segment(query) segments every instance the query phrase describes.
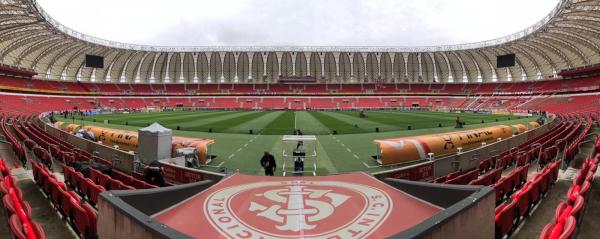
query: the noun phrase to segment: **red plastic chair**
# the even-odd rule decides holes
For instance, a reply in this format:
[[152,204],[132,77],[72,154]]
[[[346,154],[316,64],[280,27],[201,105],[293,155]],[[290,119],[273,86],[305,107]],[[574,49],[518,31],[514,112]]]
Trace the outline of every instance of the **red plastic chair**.
[[110,182],[110,190],[121,190],[123,189],[125,185],[122,182],[117,180],[111,179]]
[[68,184],[70,184],[70,180],[71,174],[70,167],[64,164],[60,164],[64,178],[64,182]]
[[530,196],[532,188],[528,185],[525,185],[524,187],[513,195],[513,200],[517,201],[517,208],[520,217],[527,217],[530,210],[531,203]]
[[84,175],[80,172],[75,172],[73,175],[72,185],[74,188],[80,192],[81,192],[81,186],[84,180],[86,179]]
[[[7,211],[7,215],[11,215],[16,214],[16,209],[12,199],[9,194],[7,194],[2,197],[2,202]],[[21,202],[20,203],[22,208],[27,218],[31,219],[32,214],[32,210],[30,205],[27,202],[23,201]]]
[[580,194],[584,199],[588,199],[587,198],[589,194],[591,185],[590,182],[585,181],[581,187]]
[[89,191],[95,184],[91,179],[87,178],[86,178],[82,180],[80,184],[80,191],[81,195],[83,195],[87,197],[88,194],[89,196]]
[[574,217],[578,220],[581,212],[583,208],[585,203],[585,199],[581,196],[578,196],[576,200],[572,206],[572,209],[570,215]]
[[501,208],[500,212],[495,215],[496,238],[501,238],[505,235],[509,235],[514,227],[513,221],[516,217],[516,213],[517,201],[513,200]]
[[91,179],[95,184],[98,183],[100,175],[102,174],[101,172],[95,169],[91,168],[89,168],[89,179]]
[[107,190],[111,190],[110,186],[110,182],[112,179],[111,180],[110,176],[104,174],[100,174],[99,176],[98,174],[98,182],[97,184],[102,186],[106,188]]
[[98,202],[98,197],[101,192],[105,191],[105,188],[99,185],[91,185],[89,188],[87,198],[94,204],[92,205],[96,205]]
[[555,225],[556,224],[550,223],[545,226],[540,234],[539,239],[549,239],[553,229]]
[[97,233],[96,232],[96,221],[97,216],[95,211],[89,205],[85,204],[80,204],[72,200],[73,208],[74,223],[75,227],[81,238],[95,238]]
[[[17,215],[12,215],[9,219],[9,227],[12,234],[15,238],[20,239],[26,239],[28,238],[24,230],[22,221],[20,219]],[[34,238],[40,239],[44,239],[46,238],[45,233],[41,225],[34,221],[30,221],[32,222],[28,225],[32,227],[32,228],[35,235]]]
[[73,191],[67,191],[60,189],[59,188],[61,207],[61,214],[66,218],[70,218],[72,213],[71,214],[72,210],[73,207],[71,201],[75,196]]

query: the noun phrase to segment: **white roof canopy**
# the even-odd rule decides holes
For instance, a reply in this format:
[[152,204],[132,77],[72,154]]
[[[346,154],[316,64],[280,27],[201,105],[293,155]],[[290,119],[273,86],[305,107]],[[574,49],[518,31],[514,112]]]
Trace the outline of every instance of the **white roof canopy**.
[[145,128],[139,129],[140,132],[159,133],[168,133],[172,131],[171,129],[166,128],[156,122],[151,125]]

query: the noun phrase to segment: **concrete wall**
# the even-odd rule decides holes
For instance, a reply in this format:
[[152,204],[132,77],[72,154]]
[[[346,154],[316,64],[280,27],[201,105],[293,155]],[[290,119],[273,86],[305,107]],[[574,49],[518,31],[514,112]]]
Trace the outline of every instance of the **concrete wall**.
[[495,223],[494,219],[495,203],[495,194],[492,193],[487,195],[469,207],[463,210],[452,218],[429,231],[422,239],[436,239],[459,238],[469,238],[492,239],[495,235]]
[[538,128],[530,130],[522,134],[514,136],[510,138],[458,154],[434,159],[433,164],[433,170],[432,177],[423,177],[417,168],[421,167],[422,164],[414,165],[393,170],[389,170],[384,172],[374,173],[374,176],[380,179],[391,178],[398,178],[397,175],[411,174],[406,177],[402,177],[403,179],[418,180],[426,180],[436,178],[460,170],[464,172],[469,171],[478,167],[480,161],[491,158],[520,145],[547,132],[559,123],[557,120],[553,120]]
[[64,131],[51,126],[42,121],[41,119],[34,121],[43,129],[48,133],[53,136],[59,139],[63,140],[92,154],[97,153],[98,156],[111,162],[115,168],[123,172],[130,174],[133,170],[134,154],[116,149],[84,139],[68,133]]
[[108,238],[113,239],[159,239],[163,237],[147,229],[146,226],[139,223],[134,219],[127,215],[117,208],[113,206],[101,197],[99,197],[98,206],[99,215],[97,224],[98,226],[97,231],[100,239]]
[[453,172],[460,170],[465,171],[469,171],[478,167],[480,161],[491,158],[520,145],[547,132],[559,122],[555,120],[540,127],[498,142],[458,154],[434,160],[434,178]]

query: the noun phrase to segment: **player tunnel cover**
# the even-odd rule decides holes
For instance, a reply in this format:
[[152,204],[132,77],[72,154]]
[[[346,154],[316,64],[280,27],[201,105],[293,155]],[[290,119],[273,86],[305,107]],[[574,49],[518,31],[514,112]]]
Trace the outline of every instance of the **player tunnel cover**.
[[219,183],[179,204],[154,215],[154,219],[180,232],[196,238],[382,238],[410,228],[431,217],[443,209],[413,197],[363,173],[312,177],[265,177],[236,174],[223,180]]

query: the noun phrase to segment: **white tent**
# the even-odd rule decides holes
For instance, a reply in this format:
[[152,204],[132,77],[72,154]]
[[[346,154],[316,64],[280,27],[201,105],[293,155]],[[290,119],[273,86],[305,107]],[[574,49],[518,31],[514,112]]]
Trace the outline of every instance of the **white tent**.
[[138,130],[138,148],[139,158],[143,163],[148,164],[154,161],[164,159],[171,158],[172,130],[164,127],[158,123],[154,123],[147,127]]

